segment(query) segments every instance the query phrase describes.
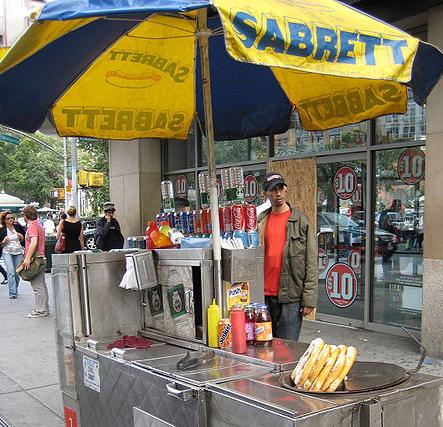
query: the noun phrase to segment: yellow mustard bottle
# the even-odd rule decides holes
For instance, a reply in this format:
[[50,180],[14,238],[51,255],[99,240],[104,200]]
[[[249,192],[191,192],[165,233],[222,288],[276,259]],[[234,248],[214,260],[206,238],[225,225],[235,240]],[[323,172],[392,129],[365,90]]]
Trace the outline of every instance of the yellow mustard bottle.
[[207,311],[208,331],[208,343],[209,347],[215,348],[219,348],[218,331],[218,325],[221,318],[221,312],[219,307],[216,303],[216,301],[214,298],[212,304],[208,307]]

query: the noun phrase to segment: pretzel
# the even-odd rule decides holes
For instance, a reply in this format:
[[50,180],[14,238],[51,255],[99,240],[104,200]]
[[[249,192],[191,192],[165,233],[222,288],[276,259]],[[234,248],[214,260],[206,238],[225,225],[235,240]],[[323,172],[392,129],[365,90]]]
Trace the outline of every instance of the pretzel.
[[313,383],[310,389],[312,391],[319,392],[323,384],[328,376],[334,365],[340,353],[340,349],[334,345],[330,345],[330,353],[325,365]]
[[355,347],[350,346],[347,349],[344,366],[339,375],[335,380],[331,383],[326,391],[328,392],[332,392],[336,390],[341,383],[349,372],[353,365],[355,361],[357,355],[357,351]]
[[328,359],[330,354],[330,350],[331,346],[328,344],[324,344],[324,346],[316,362],[314,367],[305,383],[303,385],[303,389],[308,390],[310,389],[313,383],[323,368],[326,363]]
[[346,358],[347,347],[343,345],[339,345],[340,352],[335,363],[328,376],[321,388],[322,392],[326,391],[329,386],[339,375],[343,368],[345,364]]
[[315,365],[316,362],[324,346],[324,342],[321,338],[317,338],[311,342],[310,346],[311,350],[310,354],[306,361],[306,362],[296,374],[295,383],[300,389],[308,378]]

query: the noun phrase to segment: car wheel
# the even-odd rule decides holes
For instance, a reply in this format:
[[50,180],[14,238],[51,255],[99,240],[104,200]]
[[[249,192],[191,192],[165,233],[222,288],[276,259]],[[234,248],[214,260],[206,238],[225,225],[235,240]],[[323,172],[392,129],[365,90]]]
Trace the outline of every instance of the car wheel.
[[85,242],[87,249],[92,250],[97,248],[95,243],[95,239],[94,236],[90,236],[86,238],[86,242]]

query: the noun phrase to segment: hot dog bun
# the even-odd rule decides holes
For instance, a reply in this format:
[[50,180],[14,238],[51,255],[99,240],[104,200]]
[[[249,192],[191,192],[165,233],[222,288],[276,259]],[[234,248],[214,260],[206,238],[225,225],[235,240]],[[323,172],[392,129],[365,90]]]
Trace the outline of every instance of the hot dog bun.
[[330,352],[329,356],[325,365],[315,380],[310,389],[312,391],[319,392],[323,384],[328,376],[334,365],[340,353],[340,349],[334,345],[330,345]]
[[338,357],[334,365],[327,378],[323,384],[321,388],[321,391],[326,391],[329,386],[339,375],[343,368],[345,364],[347,347],[343,345],[339,345],[340,352]]
[[355,347],[350,346],[347,349],[344,366],[339,375],[329,386],[327,389],[328,392],[332,392],[336,390],[341,383],[345,378],[348,373],[352,367],[355,361],[357,355],[357,351]]
[[297,375],[303,368],[307,361],[311,353],[312,349],[314,345],[312,341],[307,349],[300,359],[295,368],[291,374],[291,378],[294,383]]
[[301,389],[304,383],[305,383],[314,367],[317,360],[324,346],[324,342],[321,338],[317,338],[311,342],[312,349],[308,358],[306,362],[302,368],[296,373],[295,384]]
[[330,350],[331,346],[328,344],[324,344],[324,346],[320,354],[319,355],[314,367],[305,383],[304,382],[303,387],[306,391],[310,389],[313,383],[325,365],[330,355]]

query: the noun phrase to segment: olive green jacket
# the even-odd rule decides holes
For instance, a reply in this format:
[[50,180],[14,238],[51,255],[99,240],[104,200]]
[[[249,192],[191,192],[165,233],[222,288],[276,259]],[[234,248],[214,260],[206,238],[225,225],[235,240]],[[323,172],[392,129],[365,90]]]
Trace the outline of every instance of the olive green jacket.
[[[286,242],[283,251],[283,256],[282,267],[279,286],[279,294],[278,298],[280,303],[291,303],[300,302],[301,306],[312,307],[316,307],[317,303],[318,273],[318,257],[316,235],[307,218],[301,213],[291,208],[291,213],[286,228]],[[264,237],[268,216],[271,211],[271,208],[259,214],[258,221],[258,231],[261,245],[265,244]]]

